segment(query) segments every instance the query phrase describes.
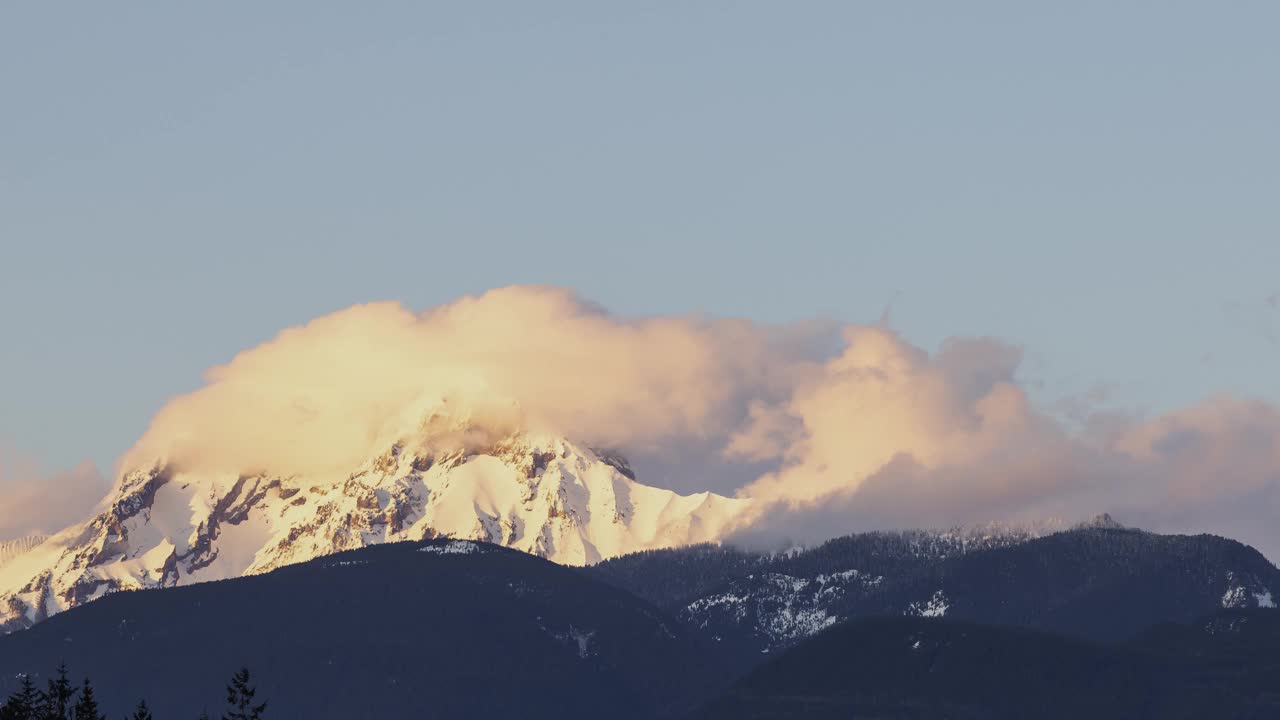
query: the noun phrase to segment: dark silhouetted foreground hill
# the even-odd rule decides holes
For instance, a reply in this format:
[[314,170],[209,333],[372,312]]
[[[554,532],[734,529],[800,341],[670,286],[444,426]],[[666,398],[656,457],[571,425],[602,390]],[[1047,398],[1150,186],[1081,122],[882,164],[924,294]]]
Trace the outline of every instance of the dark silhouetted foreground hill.
[[540,718],[649,718],[680,710],[724,682],[719,661],[701,641],[660,610],[631,595],[534,556],[489,545],[460,541],[432,541],[369,547],[283,568],[265,575],[171,589],[118,593],[53,617],[29,629],[0,638],[0,693],[13,692],[21,672],[46,672],[65,660],[77,676],[91,676],[109,716],[120,717],[145,697],[158,718],[195,718],[202,710],[222,707],[222,681],[241,665],[252,666],[260,697],[270,700],[270,718]]
[[[908,720],[1011,720],[1027,718],[1073,720],[1257,720],[1280,717],[1280,611],[1252,610],[1219,615],[1193,627],[1164,627],[1126,646],[1108,646],[1037,631],[928,618],[880,618],[851,621],[803,642],[750,673],[724,695],[693,715],[702,720],[847,719]],[[1237,628],[1228,639],[1205,628],[1234,624]],[[1238,644],[1252,649],[1237,654]]]

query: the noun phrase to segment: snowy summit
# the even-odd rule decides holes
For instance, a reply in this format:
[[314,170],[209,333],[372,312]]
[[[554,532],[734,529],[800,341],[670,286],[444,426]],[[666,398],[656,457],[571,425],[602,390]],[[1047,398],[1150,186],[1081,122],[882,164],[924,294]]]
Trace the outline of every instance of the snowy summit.
[[188,473],[158,461],[152,468],[126,471],[101,513],[46,540],[0,565],[0,632],[21,629],[61,611],[114,591],[182,585],[259,573],[336,552],[380,543],[445,536],[498,543],[564,564],[581,565],[628,552],[715,540],[740,517],[750,502],[707,493],[686,496],[636,482],[627,463],[616,454],[581,447],[563,438],[521,433],[478,447],[442,447],[429,437],[402,438],[343,477]]

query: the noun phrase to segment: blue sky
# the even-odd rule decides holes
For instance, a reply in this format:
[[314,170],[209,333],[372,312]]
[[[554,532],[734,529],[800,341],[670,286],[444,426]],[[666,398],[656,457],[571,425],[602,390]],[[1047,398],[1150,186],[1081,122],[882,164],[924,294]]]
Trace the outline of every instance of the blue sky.
[[139,436],[166,397],[199,387],[202,371],[294,324],[357,302],[394,298],[418,309],[512,282],[563,285],[621,314],[703,312],[780,322],[812,317],[874,322],[891,300],[893,326],[926,349],[955,334],[993,335],[1026,348],[1022,375],[1047,404],[1102,387],[1107,405],[1153,413],[1221,392],[1280,401],[1280,202],[1279,5],[1270,2],[990,3],[368,3],[278,3],[7,4],[0,16],[0,444],[60,469],[89,456],[104,469]]

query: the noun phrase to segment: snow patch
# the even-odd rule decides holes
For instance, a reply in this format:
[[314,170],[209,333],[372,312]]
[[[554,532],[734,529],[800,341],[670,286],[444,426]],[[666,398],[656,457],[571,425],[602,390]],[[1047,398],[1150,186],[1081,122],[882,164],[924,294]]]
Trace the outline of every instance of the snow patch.
[[1271,592],[1268,588],[1262,587],[1256,577],[1238,578],[1234,572],[1227,571],[1227,578],[1228,586],[1221,599],[1221,606],[1228,609],[1233,608],[1241,608],[1253,606],[1261,608],[1273,608],[1277,606]]
[[841,617],[829,609],[834,602],[859,587],[868,588],[878,584],[883,578],[870,576],[854,569],[831,574],[819,574],[810,579],[779,573],[752,574],[733,586],[732,590],[697,599],[685,607],[681,616],[705,629],[715,620],[728,621],[738,624],[750,621],[755,631],[766,640],[766,649],[784,646],[817,633],[840,621]]
[[584,659],[595,654],[591,647],[591,640],[597,635],[595,631],[580,630],[571,624],[566,632],[556,632],[551,630],[544,625],[542,616],[537,616],[536,620],[540,629],[551,637],[560,642],[576,648],[578,657]]
[[417,552],[441,555],[453,555],[480,554],[486,551],[479,543],[465,540],[453,540],[443,545],[428,545],[418,549]]
[[912,603],[908,608],[905,614],[921,617],[944,617],[950,606],[949,602],[942,590],[937,590],[928,601],[921,603]]
[[1246,607],[1248,594],[1246,590],[1243,586],[1236,585],[1228,588],[1221,599],[1221,606],[1224,608],[1237,608]]
[[578,656],[585,659],[593,654],[590,649],[590,642],[595,635],[595,631],[584,631],[576,629],[571,624],[569,632],[556,637],[566,642],[571,642],[576,645]]

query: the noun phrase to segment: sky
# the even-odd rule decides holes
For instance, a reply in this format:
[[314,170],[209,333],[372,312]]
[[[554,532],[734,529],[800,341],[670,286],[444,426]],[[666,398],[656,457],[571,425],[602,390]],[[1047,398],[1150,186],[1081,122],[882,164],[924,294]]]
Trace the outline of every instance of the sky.
[[367,3],[269,3],[6,4],[0,11],[0,461],[83,478],[86,459],[108,474],[170,397],[202,387],[205,372],[287,328],[355,304],[388,299],[418,311],[496,287],[529,283],[567,288],[616,314],[644,316],[694,312],[775,324],[814,319],[887,324],[909,342],[932,352],[953,336],[989,336],[1022,349],[1019,380],[1044,407],[1068,417],[1083,405],[1152,416],[1224,393],[1280,403],[1280,95],[1270,90],[1280,73],[1280,6],[1267,2],[879,3]]

